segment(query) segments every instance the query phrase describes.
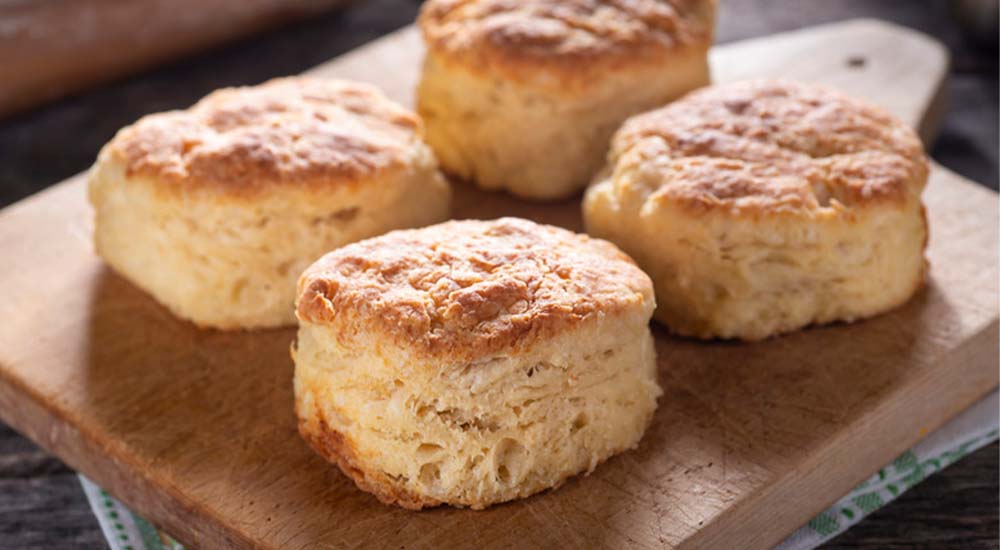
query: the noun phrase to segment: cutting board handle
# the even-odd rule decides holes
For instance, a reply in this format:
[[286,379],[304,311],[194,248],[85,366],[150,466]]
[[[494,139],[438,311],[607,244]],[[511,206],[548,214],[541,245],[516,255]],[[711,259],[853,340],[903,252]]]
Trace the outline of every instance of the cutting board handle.
[[756,77],[785,77],[793,74],[796,79],[826,84],[885,107],[917,130],[926,145],[931,144],[940,128],[944,110],[943,84],[949,68],[950,56],[945,46],[936,39],[916,31],[875,19],[856,19],[738,43],[738,47],[723,45],[713,49],[711,56],[712,76],[721,76],[720,81],[730,81]]

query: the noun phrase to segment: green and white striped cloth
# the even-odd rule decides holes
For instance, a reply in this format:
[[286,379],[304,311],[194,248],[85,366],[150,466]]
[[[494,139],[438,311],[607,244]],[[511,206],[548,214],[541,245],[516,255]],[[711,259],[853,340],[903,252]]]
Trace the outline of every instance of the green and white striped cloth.
[[[810,550],[840,534],[924,479],[998,438],[1000,399],[995,391],[900,456],[798,530],[777,546],[775,550]],[[133,512],[81,474],[80,479],[85,493],[112,550],[183,550],[183,546],[168,536],[158,532],[150,523]]]
[[84,492],[106,538],[110,549],[115,550],[184,550],[183,546],[167,535],[161,533],[149,522],[135,513],[80,473],[79,478]]
[[1000,422],[1000,398],[995,390],[947,424],[887,465],[779,544],[775,550],[806,550],[814,548],[843,532],[923,480],[972,452],[998,439],[998,426]]

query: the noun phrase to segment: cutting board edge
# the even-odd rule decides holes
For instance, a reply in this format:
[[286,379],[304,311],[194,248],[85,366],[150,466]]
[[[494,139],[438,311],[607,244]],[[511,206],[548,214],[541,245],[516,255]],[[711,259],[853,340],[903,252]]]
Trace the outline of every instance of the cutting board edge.
[[[790,534],[826,509],[874,473],[896,458],[900,452],[891,449],[909,449],[980,399],[1000,387],[1000,356],[990,352],[1000,347],[1000,316],[996,316],[973,335],[934,363],[959,365],[962,369],[933,369],[930,376],[908,386],[899,387],[865,414],[858,423],[866,426],[860,434],[842,431],[812,452],[797,469],[802,476],[786,476],[755,495],[727,509],[682,544],[678,548],[743,548],[748,550],[772,548]],[[895,412],[888,404],[897,402],[900,395],[907,399],[916,399],[925,394],[939,394],[942,387],[952,394],[959,396],[954,399],[921,399],[926,404],[948,403],[948,407],[923,408],[919,416],[909,416],[893,421],[889,415]],[[819,466],[830,459],[830,455],[849,453],[855,469],[866,474],[831,476]],[[802,481],[807,475],[834,481],[826,499],[808,498],[794,498],[794,488],[804,486],[816,486],[819,482]],[[897,430],[898,438],[889,445],[863,445],[864,440],[879,436],[879,425],[906,425],[909,429]],[[857,449],[866,449],[865,468],[857,468]],[[765,517],[750,512],[761,508],[778,511]],[[961,383],[943,384],[939,378],[945,374]],[[753,539],[740,538],[747,533],[753,533]],[[787,508],[788,512],[781,516],[782,508]]]
[[[98,441],[111,441],[107,434],[98,435],[81,428],[83,423],[75,421],[72,414],[39,397],[34,390],[7,374],[6,369],[0,367],[0,420],[67,464],[72,469],[86,476],[141,516],[168,532],[188,549],[198,549],[206,538],[229,547],[252,548],[256,543],[197,503],[166,483],[159,483],[144,474],[144,468],[123,444],[101,445]],[[215,532],[200,532],[190,529],[195,525],[207,525]],[[167,498],[135,498],[135,495],[158,493]],[[143,503],[158,501],[163,511],[148,507]],[[76,457],[86,457],[90,460],[80,460]]]

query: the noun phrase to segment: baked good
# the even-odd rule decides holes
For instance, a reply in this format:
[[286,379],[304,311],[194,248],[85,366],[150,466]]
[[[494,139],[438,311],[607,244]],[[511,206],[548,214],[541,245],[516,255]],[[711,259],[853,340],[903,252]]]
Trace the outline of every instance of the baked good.
[[490,190],[503,189],[527,199],[555,199],[569,196],[583,189],[603,163],[611,134],[628,116],[658,106],[710,81],[706,55],[713,37],[715,0],[644,0],[607,2],[592,0],[430,0],[424,4],[418,22],[428,49],[417,94],[418,110],[427,124],[427,138],[445,170]]
[[294,325],[295,282],[303,269],[332,248],[393,229],[434,223],[446,219],[451,191],[439,172],[432,151],[421,141],[421,121],[368,84],[306,78],[284,78],[258,86],[217,90],[189,109],[150,115],[121,130],[102,150],[89,178],[89,198],[95,210],[95,249],[113,269],[154,296],[176,314],[201,326],[226,329]]
[[294,356],[296,408],[301,434],[317,452],[335,464],[359,486],[385,502],[415,509],[444,503],[475,508],[530,495],[557,485],[577,473],[590,471],[610,456],[636,446],[652,416],[660,390],[656,382],[655,351],[648,323],[654,306],[651,281],[633,262],[610,243],[520,219],[507,218],[493,221],[453,221],[421,229],[397,231],[337,249],[307,269],[299,282],[297,309],[300,326]]
[[928,161],[916,133],[883,110],[824,87],[787,81],[756,80],[701,89],[663,108],[631,118],[614,136],[608,166],[585,195],[584,214],[587,232],[611,240],[632,256],[654,280],[658,305],[655,318],[681,335],[757,340],[814,324],[856,320],[882,313],[907,301],[924,281],[926,266],[923,254],[928,234],[921,194],[928,178]]

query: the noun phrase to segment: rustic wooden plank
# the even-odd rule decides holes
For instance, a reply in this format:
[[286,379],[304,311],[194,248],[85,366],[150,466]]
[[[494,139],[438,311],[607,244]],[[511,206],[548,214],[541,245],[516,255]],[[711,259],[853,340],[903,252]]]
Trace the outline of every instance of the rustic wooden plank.
[[76,547],[99,548],[105,544],[104,538],[80,488],[76,474],[56,458],[25,439],[6,426],[0,424],[0,493],[4,498],[0,499],[0,540],[5,548],[25,550],[40,550],[54,548],[53,540],[60,540],[60,549],[72,545]]
[[[379,505],[314,455],[298,439],[291,410],[290,330],[232,333],[201,331],[176,319],[135,288],[106,269],[90,250],[88,214],[82,180],[75,179],[0,212],[0,250],[19,261],[0,265],[0,317],[13,321],[0,326],[0,417],[191,545],[281,547],[405,545],[409,548],[453,546],[544,548],[559,544],[617,547],[708,546],[752,548],[770,545],[997,383],[997,197],[937,167],[927,194],[932,227],[932,284],[901,310],[864,323],[815,329],[758,344],[706,344],[673,339],[657,330],[664,399],[643,445],[555,492],[481,512],[443,508],[417,514]],[[761,74],[837,79],[838,85],[889,107],[916,126],[923,124],[921,110],[932,109],[946,61],[939,47],[922,37],[870,21],[820,29],[818,43],[846,45],[870,59],[862,70],[845,68],[842,48],[818,47],[806,32],[754,42],[755,54],[747,57],[738,44],[717,49],[713,58],[719,79],[735,78],[733,69],[756,63]],[[406,30],[320,70],[323,75],[365,76],[398,97],[408,94],[421,51]],[[531,205],[458,185],[457,217],[480,217],[515,214],[578,228],[578,199],[554,205]]]

